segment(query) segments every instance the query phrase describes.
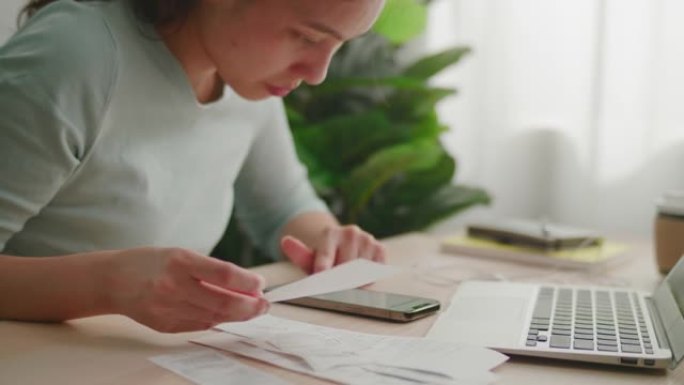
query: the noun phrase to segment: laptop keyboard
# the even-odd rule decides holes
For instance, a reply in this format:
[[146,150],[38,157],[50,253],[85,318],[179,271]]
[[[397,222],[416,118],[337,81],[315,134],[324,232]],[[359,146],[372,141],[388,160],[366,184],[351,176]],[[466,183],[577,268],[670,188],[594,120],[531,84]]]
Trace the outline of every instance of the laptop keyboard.
[[526,341],[526,346],[591,351],[653,354],[653,346],[637,296],[635,292],[555,287],[540,287]]

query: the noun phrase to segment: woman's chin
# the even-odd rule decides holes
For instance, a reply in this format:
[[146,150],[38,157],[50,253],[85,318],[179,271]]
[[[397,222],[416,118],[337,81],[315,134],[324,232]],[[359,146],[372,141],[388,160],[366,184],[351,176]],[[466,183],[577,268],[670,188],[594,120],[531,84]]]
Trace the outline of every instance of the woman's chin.
[[234,92],[242,98],[247,100],[254,101],[258,101],[266,99],[273,96],[267,89],[255,89],[257,88],[243,89],[238,87],[233,89]]

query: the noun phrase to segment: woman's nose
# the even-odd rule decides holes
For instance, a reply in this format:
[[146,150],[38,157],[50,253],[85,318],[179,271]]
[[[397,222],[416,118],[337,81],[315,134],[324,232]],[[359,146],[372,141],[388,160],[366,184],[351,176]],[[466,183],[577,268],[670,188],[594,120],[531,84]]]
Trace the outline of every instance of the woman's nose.
[[317,85],[323,82],[326,78],[329,66],[335,51],[331,49],[329,50],[322,50],[315,55],[312,56],[304,65],[303,81],[310,85]]

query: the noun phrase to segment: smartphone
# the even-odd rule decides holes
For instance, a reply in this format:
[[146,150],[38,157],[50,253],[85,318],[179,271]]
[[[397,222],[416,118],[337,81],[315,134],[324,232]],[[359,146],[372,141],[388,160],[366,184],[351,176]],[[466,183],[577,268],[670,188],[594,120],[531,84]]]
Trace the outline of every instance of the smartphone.
[[319,295],[299,298],[283,301],[285,303],[301,306],[334,311],[349,314],[371,317],[400,322],[409,322],[433,314],[440,309],[440,302],[433,299],[424,298],[391,293],[371,291],[360,289],[351,289]]

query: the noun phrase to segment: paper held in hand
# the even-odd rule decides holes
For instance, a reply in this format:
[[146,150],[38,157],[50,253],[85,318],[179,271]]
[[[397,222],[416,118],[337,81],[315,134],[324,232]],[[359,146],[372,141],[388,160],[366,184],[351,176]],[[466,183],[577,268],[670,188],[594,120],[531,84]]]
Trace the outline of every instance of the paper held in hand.
[[382,264],[363,259],[358,259],[334,267],[334,268],[315,274],[309,276],[305,278],[277,288],[265,294],[264,297],[271,302],[278,302],[301,297],[324,294],[359,287],[396,274],[402,270],[398,267]]

